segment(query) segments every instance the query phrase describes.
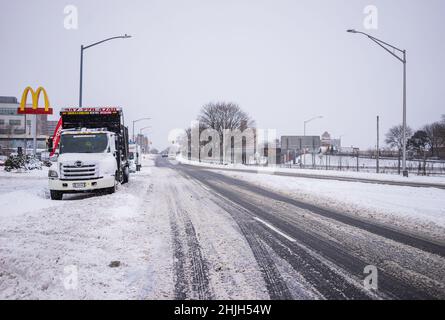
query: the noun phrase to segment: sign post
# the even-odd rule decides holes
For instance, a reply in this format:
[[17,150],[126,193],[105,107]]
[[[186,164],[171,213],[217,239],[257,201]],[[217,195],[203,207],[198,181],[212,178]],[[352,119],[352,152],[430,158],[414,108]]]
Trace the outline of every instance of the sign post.
[[[18,109],[18,114],[25,114],[25,144],[26,144],[26,114],[34,115],[35,119],[33,129],[33,155],[36,156],[37,146],[37,122],[38,118],[37,115],[49,115],[53,114],[53,109],[51,108],[46,90],[42,87],[40,87],[35,91],[30,87],[26,87],[23,93],[20,106]],[[43,92],[44,100],[44,108],[39,108],[38,106],[40,95]],[[32,102],[32,108],[27,107],[27,100],[29,94],[31,94]],[[25,155],[26,153],[27,146],[25,145]]]

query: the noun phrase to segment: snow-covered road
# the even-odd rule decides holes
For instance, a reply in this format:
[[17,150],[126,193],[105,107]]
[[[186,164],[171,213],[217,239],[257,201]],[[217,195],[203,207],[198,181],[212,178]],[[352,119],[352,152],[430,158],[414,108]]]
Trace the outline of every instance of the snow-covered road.
[[[73,195],[60,202],[48,200],[46,171],[16,174],[0,173],[0,299],[268,299],[441,298],[445,298],[445,248],[442,242],[425,228],[418,229],[418,234],[406,233],[394,224],[384,226],[372,217],[341,210],[349,199],[345,199],[336,206],[306,196],[312,191],[301,189],[302,199],[293,195],[290,189],[277,188],[281,183],[275,179],[290,179],[285,177],[269,177],[267,182],[238,173],[228,174],[169,162],[160,158],[145,160],[142,172],[132,175],[131,183],[121,186],[116,194],[103,196]],[[363,287],[364,267],[375,265],[379,272],[379,289],[371,292]],[[440,231],[440,225],[433,230]]]
[[[81,195],[68,196],[61,202],[49,200],[46,188],[47,180],[45,171],[16,174],[0,173],[0,299],[173,299],[177,298],[260,299],[269,297],[260,272],[248,244],[239,232],[229,214],[198,193],[196,183],[185,179],[172,170],[155,168],[153,161],[148,160],[140,173],[132,176],[131,184],[121,186],[116,194],[103,196]],[[119,263],[118,267],[110,267],[112,262]]]

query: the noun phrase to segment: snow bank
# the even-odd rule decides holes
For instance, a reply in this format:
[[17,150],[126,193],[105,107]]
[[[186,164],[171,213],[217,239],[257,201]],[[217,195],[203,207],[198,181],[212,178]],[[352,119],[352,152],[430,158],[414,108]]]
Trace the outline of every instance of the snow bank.
[[164,270],[163,266],[171,263],[161,255],[155,260],[156,252],[163,251],[170,253],[164,246],[161,250],[155,248],[162,245],[152,239],[163,239],[159,234],[159,227],[145,207],[144,197],[150,188],[150,167],[145,165],[140,173],[133,175],[130,183],[122,186],[117,194],[102,196],[93,196],[86,194],[69,195],[64,201],[50,201],[46,197],[47,178],[45,172],[35,173],[1,173],[0,178],[0,256],[0,299],[144,299],[151,290],[146,287],[151,285],[158,294],[162,289],[169,290],[167,273],[160,273],[161,280],[149,282],[154,270]]
[[326,176],[333,177],[340,177],[353,178],[366,179],[380,181],[409,182],[422,183],[443,184],[445,187],[445,176],[417,176],[411,174],[408,178],[397,175],[380,173],[374,173],[347,171],[319,170],[292,168],[283,168],[278,166],[274,167],[248,166],[240,164],[228,164],[224,165],[211,163],[204,163],[196,161],[191,161],[178,156],[176,160],[180,163],[203,167],[219,169],[227,169],[252,171],[252,173],[272,173],[276,172]]

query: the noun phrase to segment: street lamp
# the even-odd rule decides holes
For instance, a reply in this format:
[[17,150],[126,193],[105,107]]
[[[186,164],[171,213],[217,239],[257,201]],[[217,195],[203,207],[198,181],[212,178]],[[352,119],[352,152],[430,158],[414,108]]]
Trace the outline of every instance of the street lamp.
[[[406,135],[406,129],[407,125],[406,120],[406,107],[407,103],[406,92],[406,66],[407,62],[406,57],[406,50],[403,50],[396,47],[387,43],[368,34],[363,32],[357,31],[353,29],[350,29],[346,32],[357,34],[361,34],[367,37],[393,56],[398,60],[403,63],[403,134],[402,140],[403,142],[403,158],[402,162],[403,170],[403,176],[408,178],[408,172],[406,168],[406,146],[407,142]],[[394,52],[396,51],[402,54],[402,58]]]
[[[318,117],[314,117],[305,121],[304,122],[304,137],[306,137],[306,127],[307,123],[311,122],[318,119],[322,119],[324,117],[322,116],[316,116]],[[306,148],[305,146],[304,151],[303,163],[304,167],[306,163],[305,161],[306,157],[305,156],[306,152]],[[303,142],[306,143],[306,141]],[[306,140],[305,138],[304,140]]]
[[81,50],[80,69],[80,79],[79,98],[79,108],[83,107],[82,106],[82,101],[83,81],[83,54],[84,50],[85,50],[108,41],[114,40],[117,39],[124,39],[131,38],[131,36],[126,34],[122,36],[120,36],[112,37],[92,44],[87,46],[81,45]]
[[140,129],[140,134],[142,134],[142,131],[153,128],[150,126],[145,127]]
[[308,120],[304,121],[304,136],[306,136],[306,127],[307,123],[311,122],[318,119],[322,119],[324,117],[322,116],[318,116],[313,118],[312,118]]
[[135,142],[135,123],[146,120],[151,120],[151,118],[140,118],[142,119],[134,120],[133,123],[133,142]]

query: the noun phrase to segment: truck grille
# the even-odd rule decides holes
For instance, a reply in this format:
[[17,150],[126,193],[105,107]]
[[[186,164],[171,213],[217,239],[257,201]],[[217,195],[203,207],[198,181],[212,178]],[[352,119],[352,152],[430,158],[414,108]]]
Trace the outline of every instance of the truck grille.
[[61,164],[61,180],[86,180],[95,179],[99,178],[99,170],[97,164]]

